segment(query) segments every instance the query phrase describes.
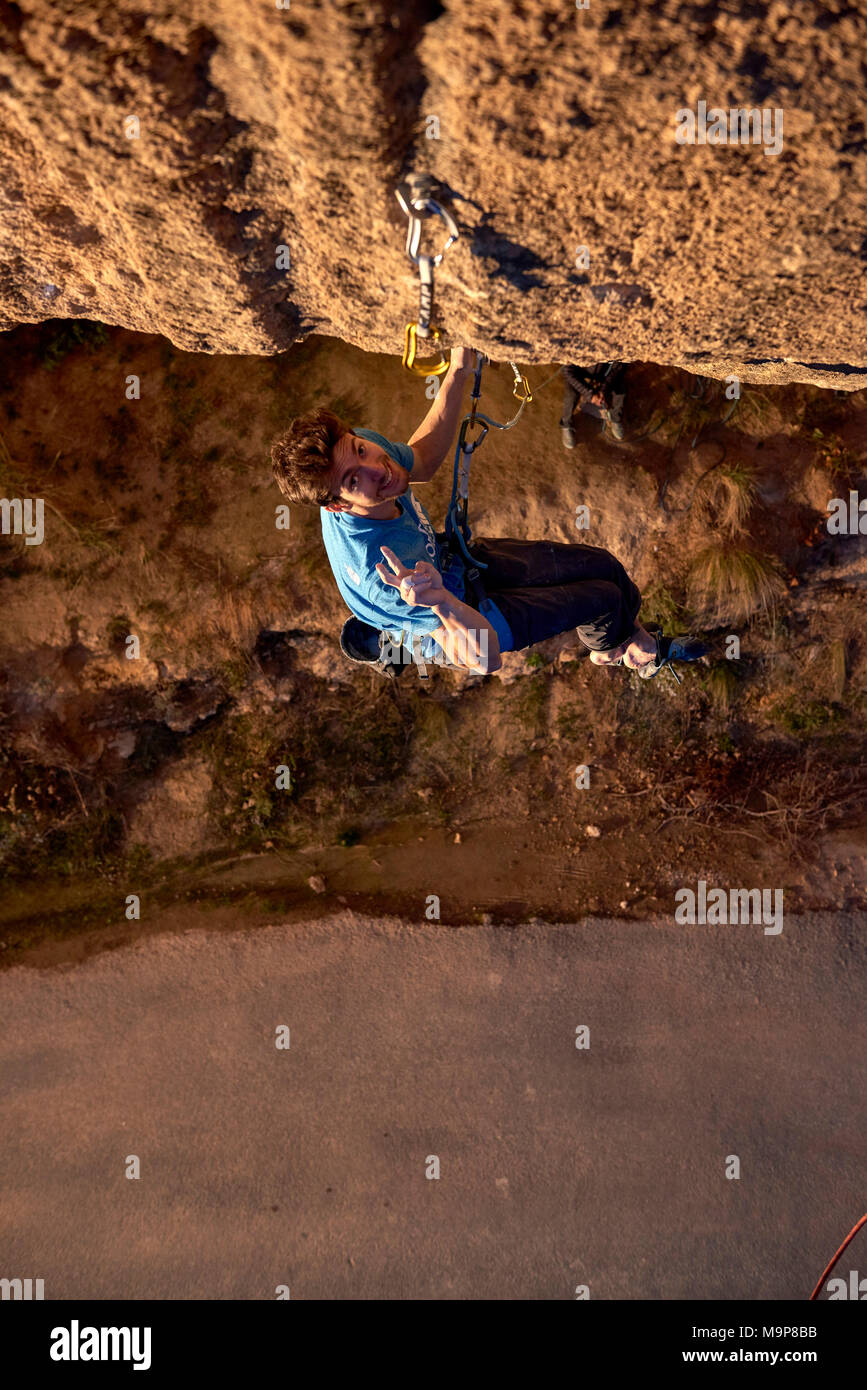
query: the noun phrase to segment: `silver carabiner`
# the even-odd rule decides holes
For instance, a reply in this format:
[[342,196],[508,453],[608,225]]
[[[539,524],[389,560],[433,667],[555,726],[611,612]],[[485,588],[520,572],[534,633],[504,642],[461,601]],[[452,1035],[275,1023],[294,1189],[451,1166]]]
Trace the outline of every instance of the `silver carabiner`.
[[[431,176],[413,174],[401,183],[395,191],[395,195],[403,212],[409,219],[406,246],[406,254],[417,266],[421,260],[427,260],[432,267],[439,266],[446,252],[459,237],[459,230],[451,214],[430,196],[432,185]],[[419,249],[423,218],[431,215],[439,216],[446,226],[448,237],[441,251],[433,257],[419,257]]]

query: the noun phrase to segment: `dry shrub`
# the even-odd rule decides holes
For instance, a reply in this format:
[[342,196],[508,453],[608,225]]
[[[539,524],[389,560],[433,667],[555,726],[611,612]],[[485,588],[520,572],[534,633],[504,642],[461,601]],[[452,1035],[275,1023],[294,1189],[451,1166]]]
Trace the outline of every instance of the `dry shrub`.
[[746,519],[750,512],[757,496],[755,471],[750,464],[737,463],[718,468],[709,473],[701,487],[700,498],[701,511],[710,524],[725,535],[733,537],[744,532]]
[[232,689],[242,689],[249,678],[253,663],[253,651],[260,632],[265,623],[257,604],[245,594],[225,589],[214,597],[203,614],[198,634],[190,637],[189,650],[200,659],[217,666]]
[[223,642],[234,653],[239,651],[247,653],[252,650],[261,627],[261,623],[254,603],[247,595],[234,592],[230,590],[224,590],[220,596],[218,611],[209,616],[208,624],[209,630]]
[[697,555],[691,565],[688,580],[688,595],[691,608],[706,621],[715,624],[746,621],[758,613],[770,613],[786,591],[776,559],[728,544],[708,546]]

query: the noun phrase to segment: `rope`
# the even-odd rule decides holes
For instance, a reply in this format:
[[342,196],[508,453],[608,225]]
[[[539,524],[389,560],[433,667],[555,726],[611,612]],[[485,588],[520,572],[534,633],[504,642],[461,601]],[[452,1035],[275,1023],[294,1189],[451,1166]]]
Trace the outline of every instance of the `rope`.
[[[452,491],[446,517],[445,532],[447,543],[453,553],[457,551],[476,574],[487,567],[485,563],[473,556],[469,549],[471,534],[468,518],[468,496],[471,456],[483,442],[491,428],[507,431],[516,425],[526,405],[533,400],[533,393],[526,378],[514,362],[510,362],[514,378],[513,393],[520,403],[513,417],[506,422],[498,422],[478,409],[481,392],[482,369],[486,358],[477,350],[470,412],[461,421],[455,454]],[[481,434],[470,443],[467,438],[468,430],[481,423]]]
[[[472,538],[468,521],[468,493],[471,456],[483,442],[490,428],[508,430],[516,425],[525,407],[561,373],[559,367],[537,388],[531,389],[526,377],[520,371],[514,362],[509,362],[514,378],[513,393],[520,402],[518,409],[512,418],[506,422],[498,422],[478,409],[481,392],[482,367],[487,359],[477,350],[470,412],[461,422],[455,455],[452,492],[446,518],[446,535],[450,546],[457,545],[465,561],[480,570],[488,567],[471,554],[468,547]],[[467,432],[481,422],[482,433],[474,441],[467,443]]]
[[559,366],[546,380],[543,384],[535,389],[533,394],[537,395],[556,377],[560,375],[561,368]]
[[857,1233],[867,1222],[867,1213],[864,1214],[856,1224],[847,1236],[823,1272],[808,1301],[815,1301],[824,1283],[840,1258]]

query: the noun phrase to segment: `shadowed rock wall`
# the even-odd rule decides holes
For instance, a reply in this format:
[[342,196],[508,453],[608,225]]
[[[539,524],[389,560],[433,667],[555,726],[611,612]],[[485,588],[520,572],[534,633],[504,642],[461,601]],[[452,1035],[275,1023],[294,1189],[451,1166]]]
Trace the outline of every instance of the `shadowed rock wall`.
[[[294,1],[284,10],[264,0],[110,0],[0,0],[0,219],[3,241],[0,328],[50,317],[86,317],[166,336],[185,349],[230,353],[279,352],[314,329],[370,350],[398,353],[417,306],[416,277],[404,253],[405,221],[393,195],[408,169],[428,169],[441,181],[463,232],[437,274],[435,317],[451,340],[528,363],[617,357],[675,364],[710,375],[859,387],[867,382],[865,258],[867,254],[867,146],[863,110],[867,16],[842,0],[807,0],[796,5],[591,0],[589,8],[527,0]],[[784,144],[776,157],[757,145],[677,145],[674,113],[701,100],[710,106],[782,109]],[[280,245],[289,247],[290,269],[276,268]],[[588,247],[589,266],[576,265],[577,247]]]

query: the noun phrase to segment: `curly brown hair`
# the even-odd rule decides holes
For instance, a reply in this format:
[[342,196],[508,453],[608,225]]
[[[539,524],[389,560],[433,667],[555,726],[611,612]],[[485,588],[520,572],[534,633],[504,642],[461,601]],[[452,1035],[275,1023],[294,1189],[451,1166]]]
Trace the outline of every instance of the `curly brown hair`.
[[287,430],[271,443],[271,454],[273,475],[282,494],[294,503],[323,506],[328,502],[337,500],[328,486],[328,476],[334,466],[333,449],[345,435],[355,433],[335,413],[325,407],[294,419]]

